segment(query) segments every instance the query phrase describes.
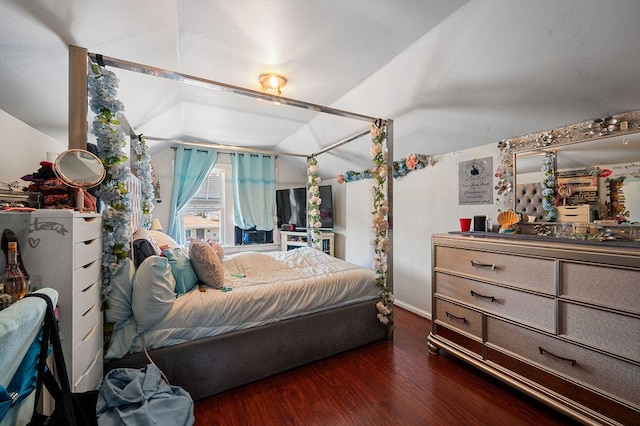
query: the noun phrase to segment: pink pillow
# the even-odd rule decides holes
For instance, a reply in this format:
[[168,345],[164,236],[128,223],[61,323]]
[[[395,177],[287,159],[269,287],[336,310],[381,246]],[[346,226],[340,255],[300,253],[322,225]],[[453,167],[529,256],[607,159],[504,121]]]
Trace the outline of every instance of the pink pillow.
[[224,272],[222,264],[218,255],[208,243],[194,239],[190,244],[189,249],[189,258],[199,280],[206,285],[217,289],[223,287],[224,283]]
[[224,259],[224,248],[218,243],[214,241],[209,241],[208,243],[214,250],[218,256],[221,263]]

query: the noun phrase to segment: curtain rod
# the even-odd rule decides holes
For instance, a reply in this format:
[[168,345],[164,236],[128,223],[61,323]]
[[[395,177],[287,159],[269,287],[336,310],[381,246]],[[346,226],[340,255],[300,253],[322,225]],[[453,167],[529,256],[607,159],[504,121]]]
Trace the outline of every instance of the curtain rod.
[[174,71],[154,67],[142,64],[106,56],[91,52],[87,52],[88,56],[93,62],[111,66],[122,69],[163,78],[182,82],[194,85],[237,94],[287,105],[300,108],[345,117],[374,123],[378,118],[302,101],[289,98],[272,95],[267,93],[207,79]]

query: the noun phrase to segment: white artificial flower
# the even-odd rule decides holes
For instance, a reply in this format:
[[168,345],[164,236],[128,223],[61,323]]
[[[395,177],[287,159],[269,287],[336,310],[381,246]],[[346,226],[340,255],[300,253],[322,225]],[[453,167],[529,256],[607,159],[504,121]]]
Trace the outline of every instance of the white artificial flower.
[[387,325],[389,322],[389,318],[384,315],[380,313],[376,315],[378,316],[377,317],[382,324]]

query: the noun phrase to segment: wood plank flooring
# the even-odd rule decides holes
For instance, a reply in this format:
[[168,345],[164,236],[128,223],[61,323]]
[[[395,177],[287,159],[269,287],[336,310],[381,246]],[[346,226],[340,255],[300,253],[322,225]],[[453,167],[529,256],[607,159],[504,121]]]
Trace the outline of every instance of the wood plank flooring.
[[428,320],[396,307],[394,340],[375,343],[323,360],[196,402],[195,407],[196,425],[463,425],[574,425],[572,420],[447,354],[436,356],[429,355],[426,345],[430,324]]

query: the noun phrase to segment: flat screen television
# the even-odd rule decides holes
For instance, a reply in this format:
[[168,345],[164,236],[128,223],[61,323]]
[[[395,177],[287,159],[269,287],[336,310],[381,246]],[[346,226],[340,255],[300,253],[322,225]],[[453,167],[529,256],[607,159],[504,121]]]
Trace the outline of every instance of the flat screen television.
[[[295,225],[296,229],[306,229],[307,225],[306,219],[307,211],[307,200],[306,187],[295,188],[276,190],[276,198],[278,229],[284,224],[291,224]],[[324,185],[319,187],[321,202],[320,206],[321,224],[321,229],[333,230],[333,216],[332,187],[329,185]]]

